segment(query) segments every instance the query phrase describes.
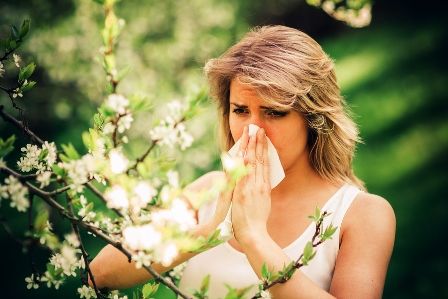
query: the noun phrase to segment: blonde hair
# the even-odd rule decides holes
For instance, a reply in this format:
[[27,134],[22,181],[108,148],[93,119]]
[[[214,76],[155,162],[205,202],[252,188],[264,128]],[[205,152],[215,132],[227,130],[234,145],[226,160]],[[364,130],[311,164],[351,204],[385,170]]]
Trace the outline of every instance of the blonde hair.
[[209,60],[205,66],[204,70],[210,86],[210,94],[217,101],[221,119],[221,144],[224,150],[228,150],[234,143],[229,126],[229,108],[230,82],[236,78],[242,82],[255,88],[262,98],[271,105],[291,108],[302,114],[306,120],[308,127],[308,146],[310,163],[317,173],[322,177],[336,183],[345,182],[350,182],[364,189],[364,183],[354,175],[352,167],[353,158],[357,142],[360,142],[357,126],[350,117],[345,102],[340,93],[336,78],[333,61],[324,52],[319,44],[308,35],[296,29],[283,26],[264,26],[255,28],[249,32],[236,44],[230,48],[219,58]]

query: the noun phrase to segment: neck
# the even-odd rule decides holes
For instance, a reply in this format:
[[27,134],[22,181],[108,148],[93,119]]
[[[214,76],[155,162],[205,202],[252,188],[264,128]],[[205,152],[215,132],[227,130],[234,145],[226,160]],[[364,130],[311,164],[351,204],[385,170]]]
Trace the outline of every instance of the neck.
[[312,168],[307,155],[304,155],[300,160],[295,162],[292,167],[285,169],[285,177],[281,183],[277,187],[273,189],[271,194],[272,200],[279,201],[283,201],[289,198],[293,198],[297,201],[298,196],[303,199],[308,198],[318,191],[333,190],[337,187],[327,180],[323,178]]

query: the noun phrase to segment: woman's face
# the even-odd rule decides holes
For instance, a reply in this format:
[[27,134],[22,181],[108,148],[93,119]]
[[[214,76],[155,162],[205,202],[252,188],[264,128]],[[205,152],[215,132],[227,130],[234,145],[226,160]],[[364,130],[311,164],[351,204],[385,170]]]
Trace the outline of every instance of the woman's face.
[[271,140],[279,155],[283,168],[287,170],[300,161],[308,161],[307,138],[307,129],[305,120],[301,114],[294,110],[286,110],[268,106],[252,87],[240,83],[238,79],[233,79],[230,86],[230,100],[229,125],[232,136],[235,142],[241,137],[244,127],[250,124],[254,124],[265,130],[267,137]]

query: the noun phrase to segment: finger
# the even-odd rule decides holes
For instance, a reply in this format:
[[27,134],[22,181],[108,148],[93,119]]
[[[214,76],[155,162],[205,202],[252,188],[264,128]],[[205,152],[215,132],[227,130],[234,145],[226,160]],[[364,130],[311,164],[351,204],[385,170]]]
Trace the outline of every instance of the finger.
[[264,177],[263,179],[264,171],[264,166],[263,168],[264,160],[263,154],[264,140],[265,133],[264,129],[259,129],[256,135],[256,139],[255,156],[256,164],[255,173],[256,183],[260,185],[264,183]]
[[242,157],[244,157],[246,154],[249,138],[248,130],[248,126],[245,126],[243,130],[243,133],[240,139],[241,140],[240,144],[239,153],[241,156]]
[[250,136],[247,148],[246,155],[244,159],[245,163],[249,166],[249,172],[248,179],[250,178],[254,178],[255,174],[256,162],[255,152],[256,148],[256,135],[251,137]]
[[264,160],[263,167],[263,173],[264,183],[268,185],[269,189],[270,190],[271,190],[270,175],[270,167],[268,151],[268,140],[266,135],[264,135],[263,138],[264,139],[263,146],[263,162]]

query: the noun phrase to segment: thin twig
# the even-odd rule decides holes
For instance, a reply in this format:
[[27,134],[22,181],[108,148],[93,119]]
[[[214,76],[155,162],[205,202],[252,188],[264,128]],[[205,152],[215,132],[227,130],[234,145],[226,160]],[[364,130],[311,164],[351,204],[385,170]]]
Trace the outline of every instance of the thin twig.
[[[319,241],[315,243],[316,239],[320,234],[323,220],[328,215],[327,211],[324,211],[319,219],[316,223],[316,226],[314,234],[311,240],[312,247],[314,248],[321,244],[323,242],[322,237]],[[287,277],[288,273],[285,273],[284,275],[269,283],[264,283],[263,286],[263,290],[266,290],[272,287],[277,284],[286,282],[290,279]],[[304,266],[305,265],[301,262],[301,258],[302,260],[304,254],[302,253],[294,263],[294,265],[295,271],[300,268]],[[253,299],[261,298],[261,294],[259,293],[250,298]]]
[[[31,140],[37,143],[42,146],[45,142],[40,138],[20,121],[15,118],[4,111],[4,106],[0,104],[0,115],[5,121],[10,123],[19,129],[23,130],[28,136]],[[105,203],[107,202],[103,195],[94,187],[92,183],[88,182],[87,181],[86,185],[93,193]],[[34,177],[35,175],[26,176],[16,173],[15,176],[24,179]],[[123,217],[122,213],[118,210],[112,209],[117,215]],[[59,156],[58,159],[59,162]]]
[[[90,266],[89,255],[85,249],[82,239],[80,235],[78,224],[72,223],[72,227],[78,240],[79,244],[79,248],[81,251],[83,258],[85,266],[85,270],[87,274],[85,280],[82,282],[87,285],[89,276],[90,276],[94,289],[97,298],[103,298],[103,296],[99,290],[96,284],[93,273],[91,271]],[[69,213],[70,213],[72,217],[74,214],[71,197],[66,193],[67,203]]]

